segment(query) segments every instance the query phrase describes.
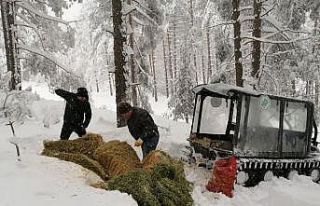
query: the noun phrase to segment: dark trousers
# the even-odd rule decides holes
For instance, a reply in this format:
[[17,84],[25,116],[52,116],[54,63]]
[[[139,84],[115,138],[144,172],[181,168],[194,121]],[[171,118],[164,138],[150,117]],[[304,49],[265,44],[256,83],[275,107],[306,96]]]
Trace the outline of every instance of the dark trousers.
[[68,140],[72,132],[78,133],[76,134],[80,137],[84,135],[85,133],[86,135],[86,131],[82,126],[81,128],[80,124],[74,124],[66,122],[64,122],[63,125],[60,136],[61,141],[62,140]]
[[155,137],[147,138],[146,139],[143,143],[141,147],[142,147],[143,157],[144,158],[146,158],[144,157],[148,155],[147,154],[156,149],[157,145],[159,141],[159,136],[153,136]]

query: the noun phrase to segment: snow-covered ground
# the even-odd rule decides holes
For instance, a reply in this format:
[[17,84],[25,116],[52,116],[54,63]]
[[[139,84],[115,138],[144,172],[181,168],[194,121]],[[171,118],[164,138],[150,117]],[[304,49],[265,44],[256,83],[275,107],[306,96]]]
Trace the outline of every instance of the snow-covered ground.
[[[12,138],[11,131],[4,120],[0,121],[0,206],[16,206],[21,205],[44,206],[57,205],[61,206],[104,205],[122,206],[138,205],[129,195],[115,191],[107,191],[88,186],[100,179],[87,170],[73,163],[63,161],[53,158],[46,157],[39,155],[43,148],[42,141],[46,139],[57,140],[60,133],[64,102],[49,92],[43,84],[33,85],[33,89],[44,99],[34,103],[32,109],[34,117],[28,120],[22,125],[15,125],[17,138],[21,151],[21,161],[17,161],[15,146],[8,141]],[[204,186],[210,174],[205,169],[186,167],[187,178],[195,184],[192,196],[196,205],[237,206],[320,206],[320,185],[313,183],[307,176],[295,176],[292,181],[282,178],[275,178],[269,182],[263,182],[252,188],[246,188],[236,185],[233,198],[229,198],[221,194],[207,192]],[[115,99],[104,94],[92,94],[93,110],[93,118],[89,127],[88,131],[102,134],[106,141],[113,139],[118,139],[133,144],[133,139],[129,134],[127,128],[115,128]],[[175,156],[180,156],[179,149],[188,144],[186,140],[191,126],[184,123],[171,121],[161,116],[166,113],[165,105],[160,103],[152,104],[155,114],[155,121],[161,126],[160,130],[161,136],[159,148],[164,150]],[[136,149],[138,156],[142,156],[140,149]],[[74,133],[71,139],[77,138]]]

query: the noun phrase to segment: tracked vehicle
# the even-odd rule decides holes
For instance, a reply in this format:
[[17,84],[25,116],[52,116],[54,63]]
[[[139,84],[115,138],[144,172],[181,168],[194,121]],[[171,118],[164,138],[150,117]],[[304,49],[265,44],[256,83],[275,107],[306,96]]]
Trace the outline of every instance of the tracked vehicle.
[[214,161],[225,157],[235,156],[237,160],[237,170],[236,183],[251,187],[259,182],[268,180],[275,176],[283,176],[288,178],[292,178],[294,174],[302,174],[310,176],[314,182],[318,182],[320,178],[320,155],[317,145],[317,128],[314,119],[314,106],[312,102],[298,99],[265,94],[243,88],[220,83],[215,84],[200,85],[192,89],[196,95],[193,119],[190,136],[188,139],[191,151],[190,158],[200,166],[205,166],[209,169]]

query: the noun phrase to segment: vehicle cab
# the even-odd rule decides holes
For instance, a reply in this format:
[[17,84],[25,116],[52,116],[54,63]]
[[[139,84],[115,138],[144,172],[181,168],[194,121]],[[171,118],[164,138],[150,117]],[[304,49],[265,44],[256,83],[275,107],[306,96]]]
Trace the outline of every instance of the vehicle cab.
[[215,159],[217,155],[223,156],[232,154],[238,157],[259,158],[306,158],[310,153],[312,144],[316,146],[316,126],[313,133],[313,118],[314,107],[312,102],[297,99],[265,94],[243,88],[220,83],[216,84],[200,85],[192,89],[196,95],[193,119],[189,141],[195,153],[200,153],[204,158]]

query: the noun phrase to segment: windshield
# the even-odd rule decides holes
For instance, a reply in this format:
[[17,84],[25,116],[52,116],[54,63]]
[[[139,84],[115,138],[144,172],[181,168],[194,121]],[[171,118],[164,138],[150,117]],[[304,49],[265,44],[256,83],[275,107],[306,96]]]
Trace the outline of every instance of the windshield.
[[[280,119],[280,101],[275,100],[271,99],[262,99],[259,97],[254,97],[244,96],[242,103],[241,115],[240,128],[240,133],[238,141],[239,143],[239,148],[245,152],[276,152],[278,144],[278,138]],[[267,104],[260,104],[263,103],[267,100]]]
[[285,104],[284,117],[283,131],[282,146],[282,151],[285,152],[303,152],[307,149],[305,149],[306,141],[307,136],[305,135],[307,126],[307,108],[305,104],[300,102],[288,102]]
[[[241,152],[250,156],[264,153],[275,154],[281,151],[284,156],[295,153],[304,153],[306,150],[306,144],[307,138],[306,134],[308,113],[307,106],[302,102],[288,102],[288,101],[272,99],[266,96],[255,97],[251,96],[243,96],[242,101],[240,128],[238,139],[238,148]],[[283,129],[281,133],[279,133],[280,123],[280,105],[283,104]]]
[[[202,105],[202,111],[200,117],[201,99],[198,95],[197,99],[193,124],[192,132],[195,133],[198,131],[199,123],[199,116],[200,118],[200,124],[199,133],[208,134],[225,134],[226,132],[228,122],[231,100],[222,98],[208,96],[204,97]],[[236,114],[236,111],[233,113]],[[235,114],[234,117],[235,120]]]

